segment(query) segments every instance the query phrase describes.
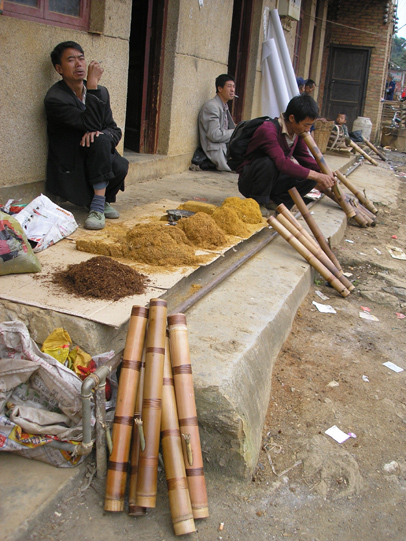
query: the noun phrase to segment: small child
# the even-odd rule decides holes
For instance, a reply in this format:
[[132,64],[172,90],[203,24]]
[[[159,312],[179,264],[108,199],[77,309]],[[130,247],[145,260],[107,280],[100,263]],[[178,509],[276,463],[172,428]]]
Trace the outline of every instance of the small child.
[[342,132],[345,138],[349,136],[348,128],[346,125],[346,121],[347,121],[345,113],[339,113],[337,116],[335,123],[342,129]]

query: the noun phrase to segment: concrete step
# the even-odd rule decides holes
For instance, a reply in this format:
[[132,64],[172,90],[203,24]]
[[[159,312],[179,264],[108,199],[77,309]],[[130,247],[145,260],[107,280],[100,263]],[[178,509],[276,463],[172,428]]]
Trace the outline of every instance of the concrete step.
[[176,155],[172,156],[161,155],[141,154],[131,151],[125,150],[123,155],[129,162],[129,170],[126,179],[126,185],[129,186],[140,181],[157,178],[183,172],[188,169],[191,162],[191,158],[189,154]]

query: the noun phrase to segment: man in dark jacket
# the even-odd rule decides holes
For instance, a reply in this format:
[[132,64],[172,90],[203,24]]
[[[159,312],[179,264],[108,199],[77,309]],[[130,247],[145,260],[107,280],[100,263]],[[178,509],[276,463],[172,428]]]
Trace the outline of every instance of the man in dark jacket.
[[104,71],[99,62],[91,61],[87,69],[83,49],[79,44],[69,41],[58,44],[51,54],[52,63],[63,79],[50,88],[45,98],[45,107],[48,125],[49,150],[48,154],[46,186],[49,192],[80,206],[85,206],[91,209],[84,225],[88,229],[102,229],[105,225],[105,218],[119,218],[119,213],[109,204],[115,202],[117,192],[124,189],[124,182],[128,169],[128,161],[118,154],[116,147],[121,138],[121,130],[114,121],[110,105],[109,94],[106,88],[98,84]]
[[296,187],[303,197],[316,186],[321,191],[334,185],[335,181],[334,176],[321,173],[316,161],[311,156],[305,143],[300,134],[310,129],[318,115],[317,103],[307,93],[292,98],[287,107],[286,111],[278,118],[266,121],[256,130],[249,143],[243,162],[237,170],[239,174],[238,187],[241,194],[248,198],[252,198],[267,209],[272,209],[283,202],[289,209],[293,206],[293,202],[288,192],[289,188]]

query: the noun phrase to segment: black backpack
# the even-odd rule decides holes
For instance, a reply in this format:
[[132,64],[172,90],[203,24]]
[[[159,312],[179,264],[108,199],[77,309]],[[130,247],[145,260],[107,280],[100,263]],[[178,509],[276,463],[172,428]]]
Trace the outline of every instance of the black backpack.
[[268,115],[250,120],[239,122],[233,132],[229,141],[227,151],[227,163],[232,171],[235,171],[243,161],[246,153],[247,148],[252,137],[257,128],[265,121],[273,121]]

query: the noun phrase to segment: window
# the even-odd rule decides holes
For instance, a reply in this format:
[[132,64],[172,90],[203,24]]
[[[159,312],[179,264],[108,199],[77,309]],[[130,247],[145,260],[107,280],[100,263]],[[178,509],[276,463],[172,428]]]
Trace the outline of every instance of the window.
[[16,17],[41,22],[48,24],[80,29],[86,30],[88,28],[90,0],[5,0],[4,5],[3,14]]

